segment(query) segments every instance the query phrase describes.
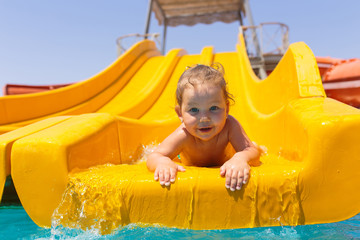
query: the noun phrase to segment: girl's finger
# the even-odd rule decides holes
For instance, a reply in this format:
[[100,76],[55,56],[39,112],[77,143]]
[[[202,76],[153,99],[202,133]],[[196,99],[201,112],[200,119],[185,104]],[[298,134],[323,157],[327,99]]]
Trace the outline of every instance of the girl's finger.
[[164,170],[162,169],[163,170],[159,170],[159,179],[160,185],[164,185],[165,183],[164,179],[165,181],[164,174]]
[[177,170],[183,172],[187,171],[186,170],[183,166],[179,165],[177,165]]
[[166,186],[169,186],[170,184],[170,170],[168,169],[167,168],[164,172],[164,181]]
[[237,170],[233,170],[231,177],[230,189],[231,191],[235,191],[237,185],[238,179],[238,177],[239,175]]
[[245,167],[244,172],[243,184],[246,184],[249,178],[249,176],[250,170],[246,168]]
[[157,181],[159,180],[159,172],[157,168],[154,173],[154,180]]
[[175,182],[176,174],[177,170],[176,172],[176,169],[172,168],[170,170],[170,182],[173,182],[171,183]]
[[225,175],[226,171],[225,170],[225,166],[224,165],[220,167],[220,175],[223,177]]
[[237,181],[236,190],[240,190],[242,186],[243,182],[243,178],[244,178],[243,174],[240,170],[238,173]]
[[225,177],[226,175],[225,186],[226,188],[230,188],[231,180],[232,173],[232,169],[230,168],[226,170],[226,174]]

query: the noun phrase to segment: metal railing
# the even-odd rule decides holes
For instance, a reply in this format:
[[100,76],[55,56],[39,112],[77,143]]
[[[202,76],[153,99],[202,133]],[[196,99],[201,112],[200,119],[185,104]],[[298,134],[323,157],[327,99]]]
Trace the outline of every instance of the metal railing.
[[[266,55],[283,55],[288,47],[289,45],[289,27],[285,24],[277,22],[264,22],[266,23],[261,23],[257,26],[242,26],[242,28],[247,47],[248,53],[250,57],[258,57]],[[259,53],[253,40],[252,36],[254,29],[256,30],[260,39],[260,53]]]
[[133,45],[138,42],[144,39],[149,39],[155,41],[155,42],[158,46],[159,50],[161,45],[159,37],[160,37],[160,34],[158,33],[140,34],[137,33],[133,34],[128,34],[120,37],[116,39],[117,49],[118,56],[122,55],[123,53]]

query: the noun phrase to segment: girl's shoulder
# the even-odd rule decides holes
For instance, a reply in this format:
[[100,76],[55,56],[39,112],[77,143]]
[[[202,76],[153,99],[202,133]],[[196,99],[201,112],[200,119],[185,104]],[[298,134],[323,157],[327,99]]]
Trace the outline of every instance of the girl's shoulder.
[[176,136],[179,140],[185,141],[187,139],[191,136],[187,130],[184,124],[182,123],[172,134]]
[[241,126],[241,125],[237,119],[231,115],[228,115],[227,120],[227,122],[226,123],[229,128],[230,129],[237,126]]
[[230,115],[228,115],[227,122],[227,127],[228,135],[229,139],[237,138],[237,137],[245,135],[245,133],[242,126],[238,120],[234,117]]

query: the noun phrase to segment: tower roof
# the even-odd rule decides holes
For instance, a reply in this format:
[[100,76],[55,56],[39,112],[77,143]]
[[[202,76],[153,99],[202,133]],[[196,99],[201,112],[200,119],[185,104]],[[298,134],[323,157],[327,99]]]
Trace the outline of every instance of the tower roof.
[[166,26],[171,26],[186,25],[191,26],[200,23],[210,24],[219,21],[229,23],[240,20],[241,11],[245,16],[244,0],[153,0],[153,4],[152,9],[160,25],[163,25],[166,20]]

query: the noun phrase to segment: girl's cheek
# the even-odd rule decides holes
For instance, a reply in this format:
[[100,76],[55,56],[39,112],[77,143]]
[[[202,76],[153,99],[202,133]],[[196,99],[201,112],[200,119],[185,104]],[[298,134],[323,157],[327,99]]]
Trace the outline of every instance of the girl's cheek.
[[196,118],[193,117],[191,118],[184,119],[184,121],[185,125],[190,126],[188,127],[195,125],[196,123]]
[[192,124],[196,122],[196,118],[192,117],[191,118],[187,118],[186,120],[188,124]]

